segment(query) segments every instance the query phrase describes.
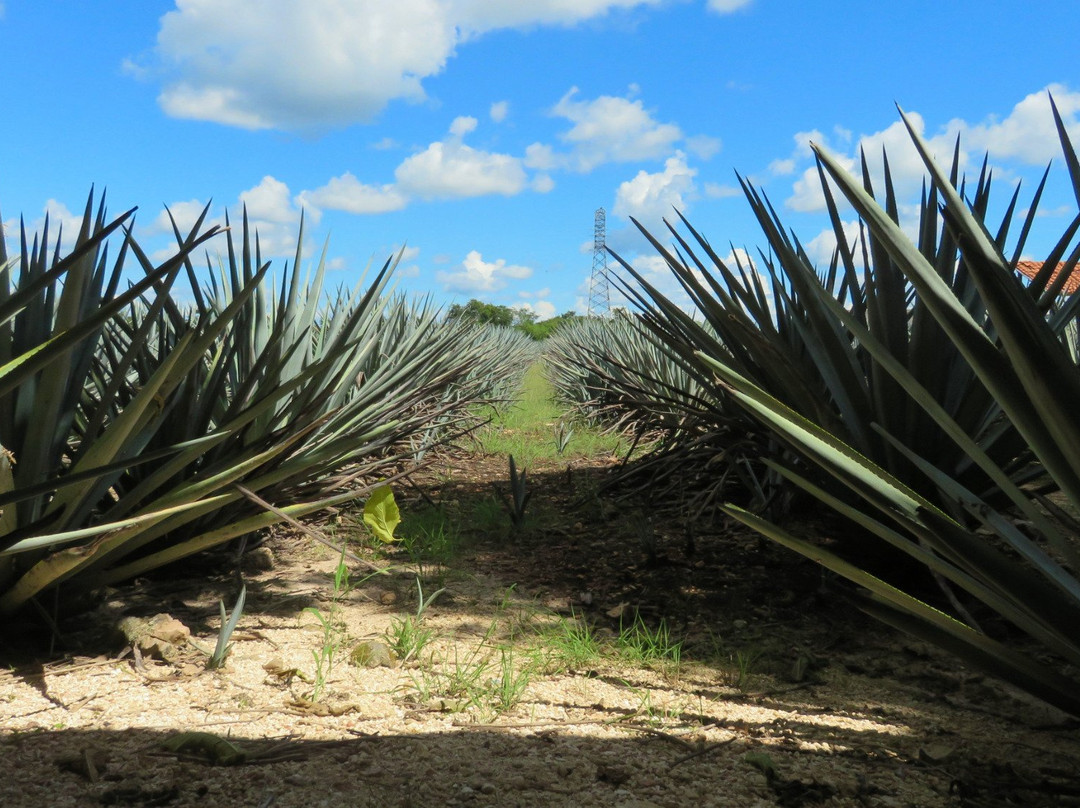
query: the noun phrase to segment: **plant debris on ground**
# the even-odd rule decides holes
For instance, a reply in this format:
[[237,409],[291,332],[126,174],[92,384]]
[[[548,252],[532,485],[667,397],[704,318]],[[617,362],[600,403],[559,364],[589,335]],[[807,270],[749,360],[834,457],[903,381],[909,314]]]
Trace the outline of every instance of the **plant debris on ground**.
[[[529,520],[516,532],[495,491],[509,486],[507,457],[478,452],[447,454],[399,490],[401,545],[368,554],[389,572],[340,578],[342,558],[298,533],[280,530],[245,562],[246,601],[225,667],[213,672],[173,625],[174,652],[88,658],[77,653],[48,664],[16,664],[0,678],[4,755],[10,775],[0,784],[3,805],[545,806],[826,805],[835,806],[1066,805],[1080,802],[1080,732],[1059,715],[964,667],[934,648],[888,631],[835,601],[816,566],[723,522],[688,537],[680,526],[611,499],[603,485],[616,461],[611,455],[534,458],[529,468]],[[67,631],[65,643],[101,649],[100,628],[128,616],[167,614],[210,647],[218,631],[219,601],[234,602],[234,576],[148,578]],[[336,539],[355,534],[363,513],[344,510],[317,527]],[[333,652],[319,687],[317,657]]]

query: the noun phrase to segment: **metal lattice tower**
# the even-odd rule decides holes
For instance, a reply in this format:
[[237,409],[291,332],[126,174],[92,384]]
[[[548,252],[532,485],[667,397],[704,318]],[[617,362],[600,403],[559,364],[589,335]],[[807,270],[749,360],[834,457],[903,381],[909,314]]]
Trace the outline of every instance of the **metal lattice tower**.
[[598,208],[595,213],[593,262],[589,290],[588,316],[606,316],[610,309],[610,296],[607,264],[606,237],[606,216],[604,208]]

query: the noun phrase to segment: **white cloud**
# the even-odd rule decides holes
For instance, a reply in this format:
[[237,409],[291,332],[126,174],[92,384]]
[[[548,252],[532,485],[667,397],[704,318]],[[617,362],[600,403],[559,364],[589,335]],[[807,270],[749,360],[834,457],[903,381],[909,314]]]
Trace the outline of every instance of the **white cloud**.
[[685,142],[687,150],[692,154],[704,160],[709,160],[722,149],[722,141],[718,138],[705,135],[695,135],[687,138]]
[[506,119],[509,109],[509,105],[507,101],[500,101],[492,104],[489,111],[489,116],[493,122],[500,123]]
[[548,174],[538,174],[533,179],[530,184],[531,189],[539,193],[548,193],[554,189],[555,183],[553,179]]
[[1080,131],[1077,115],[1080,110],[1080,92],[1074,92],[1060,84],[1052,84],[1042,90],[1028,95],[1015,105],[1007,117],[999,121],[993,115],[980,124],[971,125],[959,120],[951,121],[945,128],[947,132],[959,131],[966,149],[980,153],[989,152],[993,159],[1014,158],[1030,164],[1042,165],[1061,156],[1060,143],[1050,105],[1048,93],[1053,95],[1055,103],[1075,142]]
[[707,197],[714,199],[719,199],[737,196],[741,194],[741,189],[734,186],[727,185],[710,182],[704,183],[704,192]]
[[560,162],[560,158],[556,156],[551,146],[539,143],[533,143],[526,148],[523,164],[529,168],[543,171],[550,170],[559,166]]
[[[27,237],[32,241],[35,235],[41,235],[47,216],[49,225],[49,243],[48,247],[50,251],[55,247],[57,236],[62,234],[61,245],[62,253],[71,249],[80,230],[82,219],[82,214],[76,215],[62,202],[50,197],[43,207],[41,216],[31,221],[26,222]],[[20,221],[14,218],[3,222],[5,240],[10,240],[11,245],[19,245]],[[19,246],[11,246],[9,250],[9,257],[18,255]]]
[[776,159],[770,162],[768,169],[774,175],[788,175],[794,173],[796,166],[796,161],[792,158]]
[[541,289],[534,291],[523,290],[518,292],[518,296],[526,300],[532,299],[533,297],[540,299],[548,297],[551,291],[549,287],[545,287]]
[[[827,267],[837,247],[837,240],[835,232],[832,226],[824,229],[815,237],[803,245],[807,255],[814,265],[820,267]],[[858,251],[859,237],[859,224],[858,220],[843,221],[843,228],[845,240],[851,249]]]
[[623,97],[603,96],[591,101],[579,101],[574,98],[578,91],[575,86],[553,107],[552,114],[565,118],[574,124],[572,128],[558,137],[573,148],[567,160],[572,168],[586,173],[602,163],[658,159],[670,153],[674,144],[684,136],[675,124],[657,122],[640,101]]
[[[951,165],[956,139],[959,134],[961,146],[959,157],[961,171],[985,152],[994,163],[1013,161],[1029,164],[1041,165],[1061,156],[1060,145],[1047,93],[1052,92],[1070,135],[1080,138],[1080,93],[1058,83],[1022,98],[1002,120],[992,114],[979,123],[970,123],[961,119],[950,120],[933,134],[927,134],[924,118],[917,112],[907,113],[913,127],[927,142],[932,155],[944,167]],[[865,151],[876,193],[884,189],[882,151],[887,153],[893,183],[901,200],[918,195],[926,173],[923,163],[902,121],[895,121],[883,130],[861,136],[850,150],[851,132],[838,126],[833,130],[845,146],[840,153],[820,131],[796,133],[796,149],[790,161],[804,161],[812,156],[810,141],[829,149],[849,171],[859,170],[859,153]],[[785,201],[788,207],[801,211],[821,211],[825,207],[816,168],[809,167],[794,184],[792,196]],[[774,161],[777,165],[788,161]]]
[[[655,253],[635,255],[629,262],[647,283],[684,310],[691,311],[694,307],[689,297],[679,283],[664,259]],[[624,306],[636,311],[636,305],[621,290],[618,284],[611,283],[610,306]],[[612,271],[633,287],[639,288],[637,283],[619,266]]]
[[258,185],[239,194],[239,203],[245,207],[251,219],[283,224],[291,224],[299,222],[300,212],[294,205],[287,185],[267,174]]
[[[509,155],[478,150],[461,143],[460,136],[454,136],[453,132],[445,142],[434,142],[425,150],[408,158],[399,165],[395,172],[395,177],[400,187],[407,193],[429,199],[442,199],[473,197],[491,194],[514,195],[525,189],[527,178],[520,159]],[[462,130],[465,125],[457,125],[457,129]],[[455,119],[455,125],[463,119]]]
[[533,0],[527,3],[510,0],[452,0],[447,4],[451,13],[468,32],[480,32],[509,27],[521,28],[541,24],[570,25],[608,13],[611,9],[628,9],[643,5],[658,5],[665,0]]
[[666,160],[664,170],[657,173],[648,173],[642,170],[631,180],[622,183],[617,190],[613,213],[624,218],[635,217],[648,228],[658,228],[662,219],[672,215],[673,209],[684,211],[687,206],[686,198],[695,191],[694,177],[698,171],[686,165],[684,153],[678,152]]
[[399,0],[392,4],[377,0],[305,0],[177,0],[176,8],[162,16],[156,44],[150,62],[128,64],[131,74],[158,77],[163,84],[158,101],[167,114],[252,129],[318,130],[372,120],[392,99],[424,100],[423,80],[440,73],[459,46],[482,33],[502,28],[547,24],[569,25],[605,14],[612,9],[658,4],[662,0],[537,0],[526,4],[501,0]]
[[453,120],[450,126],[449,131],[452,136],[459,138],[463,137],[476,129],[478,122],[476,118],[468,116],[459,116]]
[[412,246],[406,246],[402,247],[394,247],[393,254],[398,257],[398,265],[395,271],[395,277],[418,277],[421,273],[420,266],[415,262],[420,253],[420,248]]
[[519,280],[531,277],[533,270],[528,267],[516,265],[508,265],[504,259],[498,259],[493,262],[485,262],[480,252],[474,250],[469,252],[458,270],[452,272],[440,271],[436,273],[436,279],[443,287],[445,291],[472,294],[498,291],[504,288],[509,280]]
[[[173,235],[173,220],[183,236],[187,236],[206,207],[207,203],[194,198],[193,200],[173,202],[167,206],[167,210],[162,210],[150,225],[146,226],[142,231],[142,235],[149,236],[164,234]],[[203,226],[204,230],[213,224],[224,224],[219,221],[211,221],[211,215],[209,211]]]
[[[792,194],[785,202],[786,206],[796,211],[803,212],[820,212],[826,209],[825,197],[820,183],[820,179],[816,165],[806,169],[798,180],[793,184]],[[853,159],[839,155],[834,155],[846,171],[851,172],[857,165]],[[843,198],[832,185],[833,196],[840,205]]]
[[391,137],[387,136],[372,144],[371,148],[383,151],[398,148],[399,143]]
[[525,302],[513,305],[509,308],[530,312],[535,315],[537,321],[543,321],[556,316],[557,310],[555,306],[550,301],[544,300],[538,300],[534,303]]
[[377,186],[361,183],[351,172],[346,172],[340,176],[332,178],[326,185],[314,190],[301,192],[298,198],[301,204],[319,209],[329,209],[340,210],[355,214],[379,214],[403,209],[408,204],[408,197],[391,184]]
[[708,0],[708,6],[709,10],[722,14],[731,13],[748,6],[753,0]]

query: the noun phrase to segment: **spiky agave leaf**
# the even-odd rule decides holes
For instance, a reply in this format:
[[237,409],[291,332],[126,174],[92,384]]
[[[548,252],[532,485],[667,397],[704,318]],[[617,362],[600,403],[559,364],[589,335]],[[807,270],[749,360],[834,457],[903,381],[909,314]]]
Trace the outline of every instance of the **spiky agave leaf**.
[[[1080,619],[1077,536],[1066,533],[1031,501],[1031,492],[1016,483],[1030,477],[1030,469],[1044,468],[1054,484],[1074,500],[1080,463],[1080,437],[1067,414],[1080,408],[1080,374],[1062,344],[1061,325],[1043,295],[1048,276],[1025,289],[1002,250],[1003,238],[991,238],[981,217],[986,183],[980,182],[975,203],[967,204],[955,181],[936,165],[916,132],[908,126],[943,202],[947,238],[956,244],[958,259],[952,266],[934,262],[906,236],[890,212],[881,208],[865,187],[824,151],[816,148],[823,169],[859,213],[877,248],[875,271],[886,261],[912,285],[917,312],[942,335],[938,345],[963,359],[971,382],[1001,401],[998,418],[989,410],[975,421],[929,380],[903,361],[902,351],[854,309],[820,297],[875,364],[948,442],[948,449],[926,456],[925,443],[896,428],[896,421],[871,425],[908,474],[903,481],[865,456],[848,431],[838,432],[777,399],[729,363],[701,354],[732,392],[733,400],[769,428],[805,467],[827,474],[832,486],[804,477],[790,461],[776,466],[789,480],[948,580],[950,584],[992,609],[1049,652],[1044,662],[987,635],[961,615],[945,615],[810,542],[797,539],[756,516],[730,506],[726,511],[769,537],[822,563],[866,590],[861,606],[876,617],[935,643],[1075,715],[1080,715],[1080,681],[1055,659],[1080,667],[1080,646],[1074,630]],[[1039,536],[1034,542],[987,498],[964,483],[954,466],[941,461],[958,453],[967,459],[967,479],[986,479],[983,490],[1022,510]],[[1077,229],[1072,223],[1050,256],[1055,264]],[[1077,162],[1066,134],[1061,133],[1068,164]],[[1009,430],[1031,444],[1018,450]],[[833,495],[837,483],[856,500]],[[963,295],[954,280],[958,273],[966,276]],[[904,483],[916,479],[919,492]]]

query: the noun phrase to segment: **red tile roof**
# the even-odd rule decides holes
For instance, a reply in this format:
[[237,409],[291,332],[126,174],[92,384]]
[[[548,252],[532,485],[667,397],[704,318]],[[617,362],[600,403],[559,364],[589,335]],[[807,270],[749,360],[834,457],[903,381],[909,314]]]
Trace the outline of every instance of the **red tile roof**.
[[[1038,273],[1044,266],[1044,262],[1032,261],[1020,261],[1017,265],[1017,270],[1030,279],[1034,279]],[[1080,289],[1080,265],[1074,269],[1065,283],[1061,293],[1068,295]],[[1064,266],[1064,263],[1059,263],[1052,276],[1050,283],[1057,279]]]

